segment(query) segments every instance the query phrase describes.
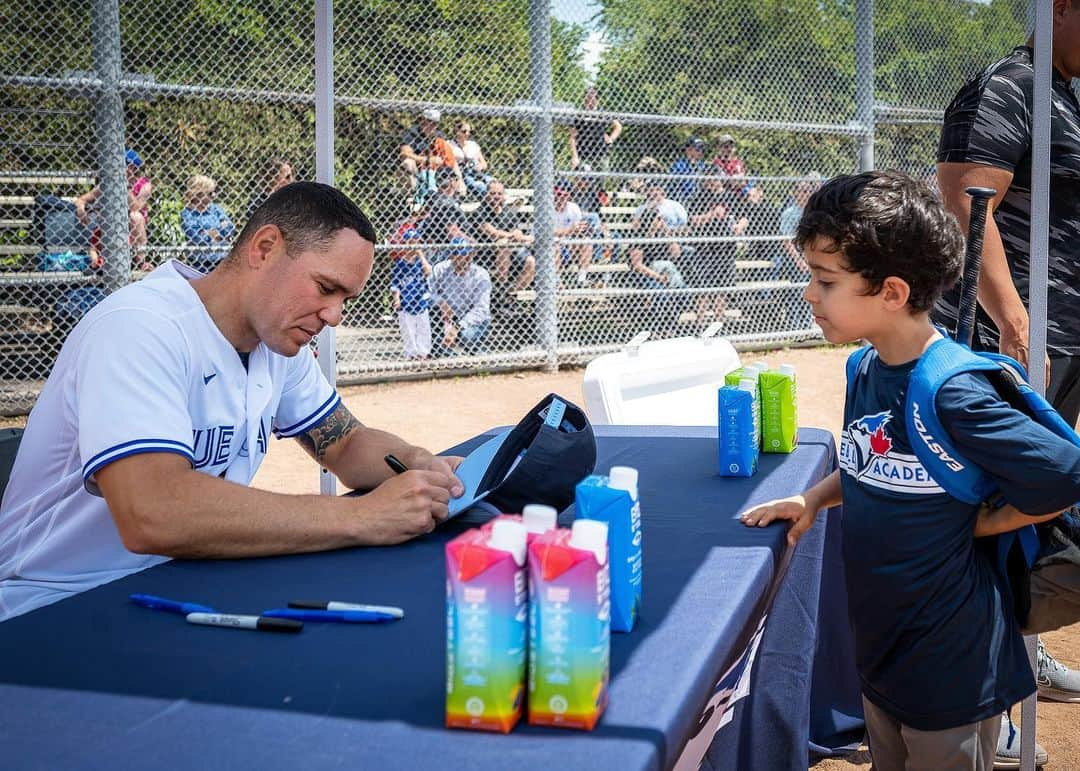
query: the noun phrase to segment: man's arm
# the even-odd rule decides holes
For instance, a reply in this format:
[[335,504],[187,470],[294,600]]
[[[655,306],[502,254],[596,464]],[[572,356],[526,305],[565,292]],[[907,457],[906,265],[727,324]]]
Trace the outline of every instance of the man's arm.
[[1028,314],[1016,289],[1006,260],[1004,248],[993,214],[1003,199],[1012,181],[1013,173],[1007,170],[982,164],[945,162],[937,164],[939,185],[946,208],[957,217],[961,228],[966,233],[970,221],[971,199],[964,191],[969,186],[991,187],[997,190],[997,194],[989,203],[983,243],[982,264],[978,289],[979,303],[995,323],[1000,333],[1000,351],[1015,358],[1027,368],[1028,362]]
[[170,453],[145,453],[124,457],[96,471],[95,479],[108,505],[123,544],[129,551],[180,558],[219,558],[246,557],[317,551],[348,546],[398,543],[429,531],[446,516],[450,481],[444,473],[416,470],[393,478],[366,496],[355,498],[314,495],[287,495],[262,491],[193,470],[185,457]]
[[622,124],[617,120],[612,120],[609,133],[604,137],[606,143],[610,145],[614,143],[622,133]]
[[88,224],[89,220],[87,213],[87,206],[97,200],[101,194],[101,188],[95,185],[93,188],[77,197],[74,202],[76,217],[81,224]]
[[447,487],[461,485],[452,475],[461,458],[436,456],[424,449],[410,444],[388,432],[365,426],[354,417],[344,403],[340,403],[336,409],[321,423],[295,438],[312,458],[332,472],[348,487],[356,489],[372,489],[394,476],[384,461],[386,454],[393,454],[410,469],[437,471],[448,477]]
[[569,140],[569,146],[571,157],[571,168],[576,168],[580,163],[577,146],[577,128],[571,125],[568,132]]
[[484,222],[479,224],[479,230],[491,240],[508,239],[513,238],[513,232],[499,229],[489,222]]

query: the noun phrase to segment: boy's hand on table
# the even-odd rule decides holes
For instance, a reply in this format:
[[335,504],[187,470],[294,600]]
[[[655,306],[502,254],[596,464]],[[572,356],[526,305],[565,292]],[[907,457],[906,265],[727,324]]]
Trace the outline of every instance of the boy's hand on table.
[[792,523],[787,536],[788,542],[793,546],[805,531],[812,525],[816,516],[817,509],[807,505],[804,495],[797,495],[786,498],[770,501],[752,508],[740,514],[740,520],[746,525],[752,527],[764,527],[777,520],[790,520]]

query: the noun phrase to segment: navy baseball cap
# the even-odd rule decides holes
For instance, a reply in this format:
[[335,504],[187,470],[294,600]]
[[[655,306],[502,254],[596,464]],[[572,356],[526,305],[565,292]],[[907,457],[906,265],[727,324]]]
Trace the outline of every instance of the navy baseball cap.
[[706,146],[705,141],[699,137],[693,136],[689,138],[683,146],[687,148],[691,147],[697,150],[704,150]]
[[[596,442],[592,427],[583,410],[561,396],[549,394],[530,410],[508,434],[493,457],[477,487],[478,491],[490,491],[485,500],[503,512],[520,512],[527,503],[542,503],[562,511],[574,502],[576,484],[594,471],[596,460]],[[562,412],[561,420],[549,420],[553,408]]]
[[470,254],[472,251],[472,247],[468,240],[462,237],[456,237],[451,240],[451,246],[450,253],[460,255]]
[[125,160],[127,164],[139,167],[143,166],[143,161],[136,151],[130,148],[125,151]]
[[415,228],[409,228],[402,233],[400,237],[401,241],[405,241],[419,239],[420,235],[419,231]]

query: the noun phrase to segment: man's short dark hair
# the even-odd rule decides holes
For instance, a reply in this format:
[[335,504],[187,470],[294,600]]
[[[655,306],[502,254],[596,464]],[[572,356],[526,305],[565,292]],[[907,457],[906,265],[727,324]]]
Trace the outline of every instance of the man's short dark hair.
[[276,225],[282,233],[289,256],[296,256],[304,251],[324,249],[339,230],[348,229],[355,231],[365,240],[376,243],[377,237],[371,222],[356,205],[341,191],[331,186],[316,182],[302,181],[289,184],[272,193],[252,214],[236,241],[234,249],[248,241],[258,229],[266,225]]
[[849,270],[862,276],[869,283],[869,294],[876,294],[890,275],[903,279],[910,287],[909,305],[913,311],[928,311],[942,293],[959,279],[963,265],[964,240],[955,217],[947,211],[926,185],[901,172],[889,170],[838,176],[828,181],[809,198],[798,226],[794,241],[800,250],[820,238],[831,242],[829,250],[839,252]]

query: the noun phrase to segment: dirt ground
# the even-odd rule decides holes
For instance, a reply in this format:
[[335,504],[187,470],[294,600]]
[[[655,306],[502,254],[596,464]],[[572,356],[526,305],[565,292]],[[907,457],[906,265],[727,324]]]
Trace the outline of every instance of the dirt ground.
[[[442,450],[491,427],[512,424],[544,395],[554,391],[583,406],[582,369],[572,369],[553,374],[535,372],[384,384],[342,388],[342,395],[349,408],[363,423],[392,431],[431,450]],[[770,363],[793,362],[799,373],[800,424],[830,429],[836,437],[841,425],[844,390],[844,361],[850,349],[825,347],[745,354],[744,359],[766,358]],[[1080,704],[1039,703],[1038,740],[1051,755],[1047,768],[1080,771]],[[280,492],[297,493],[318,492],[318,471],[295,442],[275,441],[253,484],[259,487]],[[1059,661],[1073,668],[1080,668],[1080,624],[1043,637],[1048,649]],[[868,755],[862,751],[846,759],[830,759],[813,766],[818,771],[852,771],[871,768]],[[11,425],[21,421],[0,421]]]

